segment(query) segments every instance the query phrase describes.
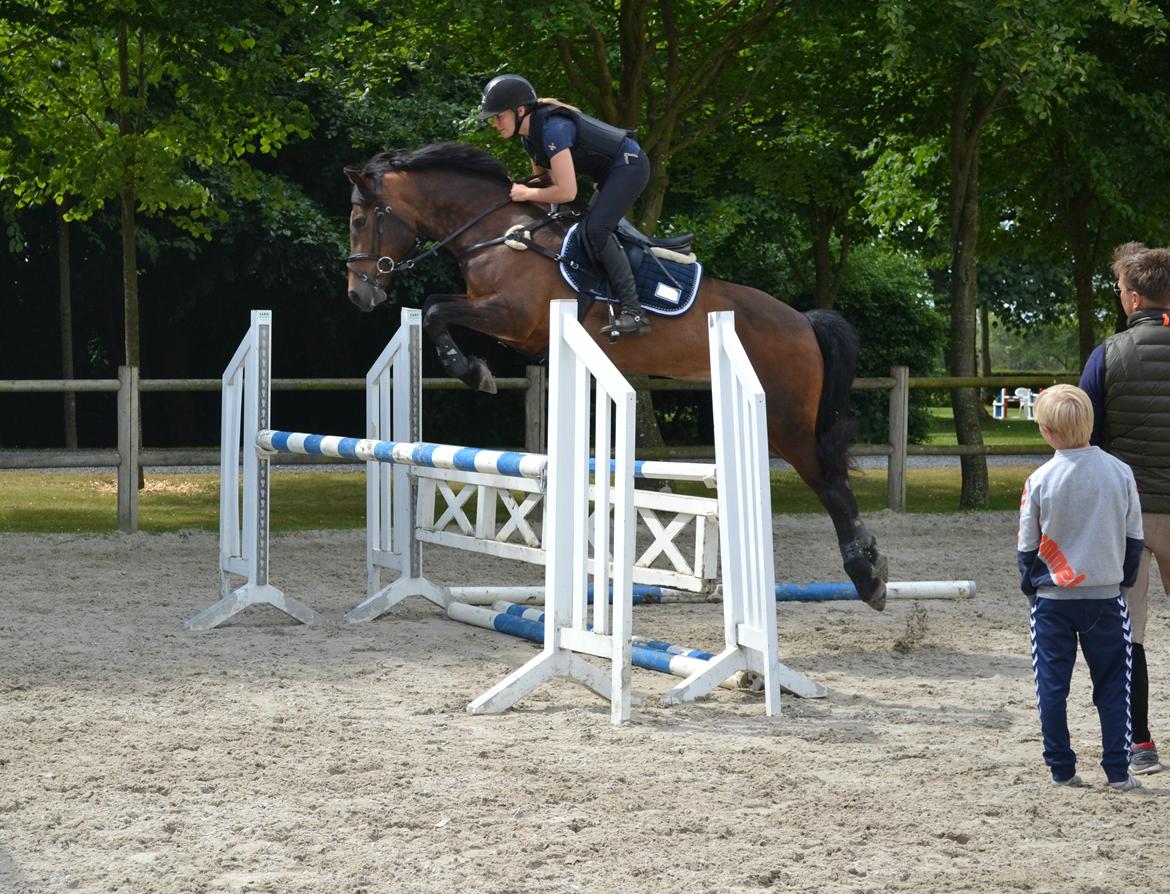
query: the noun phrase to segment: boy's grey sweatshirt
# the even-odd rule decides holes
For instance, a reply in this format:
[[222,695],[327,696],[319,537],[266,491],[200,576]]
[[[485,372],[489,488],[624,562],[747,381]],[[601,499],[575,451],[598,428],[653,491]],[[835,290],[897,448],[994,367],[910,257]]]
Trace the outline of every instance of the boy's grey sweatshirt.
[[1139,500],[1131,467],[1095,446],[1055,451],[1056,455],[1027,478],[1022,494],[1017,547],[1022,589],[1026,595],[1057,599],[1091,599],[1114,598],[1134,584],[1144,542]]

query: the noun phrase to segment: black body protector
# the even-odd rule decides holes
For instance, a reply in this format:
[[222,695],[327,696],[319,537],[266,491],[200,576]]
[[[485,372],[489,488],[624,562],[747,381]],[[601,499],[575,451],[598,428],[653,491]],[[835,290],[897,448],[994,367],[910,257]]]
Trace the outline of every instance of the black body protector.
[[632,132],[616,127],[573,109],[556,105],[539,106],[530,114],[529,135],[521,137],[524,149],[537,165],[545,169],[552,167],[543,138],[543,131],[546,120],[552,114],[564,115],[574,121],[577,129],[577,139],[569,150],[577,171],[590,177],[600,186],[604,182],[626,139],[635,136]]
[[[589,255],[604,271],[620,303],[620,314],[615,314],[612,304],[608,306],[611,322],[601,330],[612,341],[624,334],[644,334],[650,331],[650,323],[638,299],[634,275],[625,252],[613,231],[632,198],[625,186],[615,181],[611,190],[603,193],[602,188],[615,170],[636,178],[635,169],[614,164],[620,159],[623,144],[633,133],[611,125],[573,109],[551,103],[538,106],[529,114],[529,134],[521,137],[523,147],[536,165],[547,170],[552,166],[543,132],[549,116],[556,114],[570,118],[576,125],[576,138],[569,150],[576,171],[593,179],[599,188],[583,227],[583,242]],[[644,158],[639,152],[634,158],[644,167]],[[646,183],[642,178],[633,195]]]

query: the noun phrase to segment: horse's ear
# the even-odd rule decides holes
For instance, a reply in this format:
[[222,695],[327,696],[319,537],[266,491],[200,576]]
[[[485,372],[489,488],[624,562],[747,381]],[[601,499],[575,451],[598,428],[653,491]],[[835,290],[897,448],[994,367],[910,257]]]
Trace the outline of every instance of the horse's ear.
[[369,188],[363,179],[362,168],[355,166],[347,166],[342,169],[346,177],[352,184],[360,189]]

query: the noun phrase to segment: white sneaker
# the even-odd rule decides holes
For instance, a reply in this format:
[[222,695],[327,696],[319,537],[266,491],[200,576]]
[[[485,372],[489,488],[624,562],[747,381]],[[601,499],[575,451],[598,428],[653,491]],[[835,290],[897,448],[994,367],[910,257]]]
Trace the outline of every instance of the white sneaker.
[[1136,778],[1132,776],[1128,776],[1125,780],[1114,782],[1109,782],[1108,787],[1116,791],[1128,791],[1140,788],[1142,787],[1140,781]]
[[1054,786],[1069,787],[1083,787],[1084,783],[1079,775],[1075,774],[1066,780],[1053,780],[1052,783]]

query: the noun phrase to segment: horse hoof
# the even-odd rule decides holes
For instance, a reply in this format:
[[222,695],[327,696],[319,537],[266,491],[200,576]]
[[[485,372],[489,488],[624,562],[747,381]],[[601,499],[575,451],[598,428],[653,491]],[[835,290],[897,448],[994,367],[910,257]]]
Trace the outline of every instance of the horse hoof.
[[876,554],[874,561],[874,570],[877,577],[883,582],[888,582],[889,578],[888,561],[884,555]]
[[871,608],[878,612],[883,611],[886,605],[887,593],[887,589],[884,581],[877,579],[876,584],[868,595],[861,594],[862,600]]
[[497,394],[497,388],[494,378],[486,364],[482,359],[475,357],[470,357],[468,368],[460,378],[469,388],[491,394]]
[[883,611],[886,601],[886,585],[883,577],[887,573],[887,564],[884,557],[878,556],[876,562],[871,562],[866,556],[853,553],[845,564],[845,571],[857,590],[860,599],[876,611]]

